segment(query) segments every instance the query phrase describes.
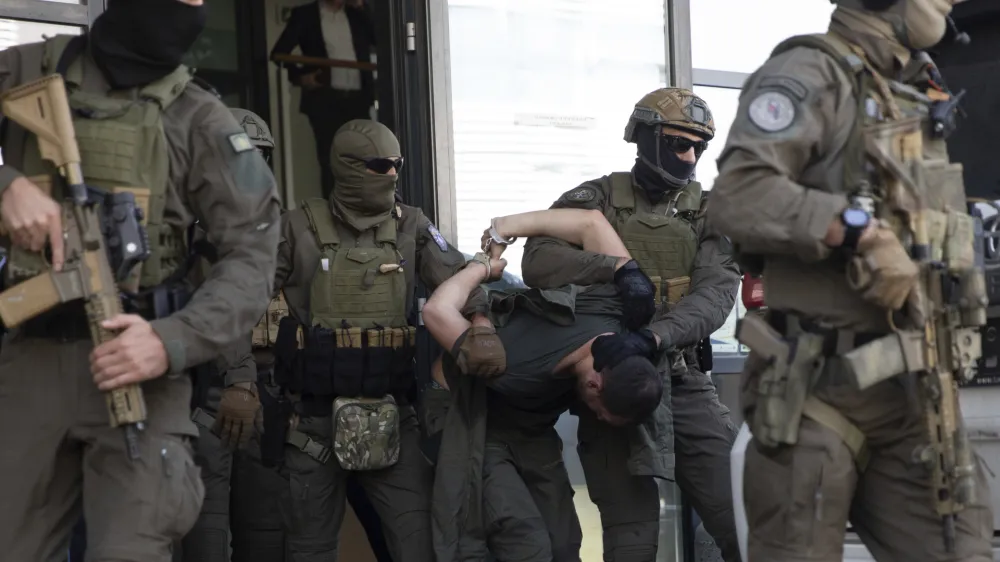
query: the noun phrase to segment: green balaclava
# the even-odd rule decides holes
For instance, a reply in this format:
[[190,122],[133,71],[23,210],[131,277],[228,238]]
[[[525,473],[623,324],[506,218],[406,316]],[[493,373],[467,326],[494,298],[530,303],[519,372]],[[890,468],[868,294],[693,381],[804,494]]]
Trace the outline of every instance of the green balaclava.
[[359,231],[367,230],[390,218],[395,202],[397,175],[379,174],[368,169],[366,162],[374,159],[401,158],[399,142],[393,133],[381,123],[369,120],[352,120],[341,127],[335,135],[331,155],[331,166],[335,181],[335,187],[331,195],[331,202],[338,215],[353,228]]
[[947,18],[953,7],[953,0],[885,0],[830,0],[842,7],[873,12],[881,19],[891,24],[897,40],[906,47],[913,50],[924,50],[936,45],[945,35],[947,28]]

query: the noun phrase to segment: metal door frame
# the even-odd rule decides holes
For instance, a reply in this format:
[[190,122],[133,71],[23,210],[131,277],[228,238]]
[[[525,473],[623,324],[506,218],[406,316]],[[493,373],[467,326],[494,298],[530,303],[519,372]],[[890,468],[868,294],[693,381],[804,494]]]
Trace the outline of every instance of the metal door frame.
[[81,0],[82,4],[71,4],[38,0],[4,0],[0,6],[0,18],[52,24],[88,27],[105,9],[105,0]]

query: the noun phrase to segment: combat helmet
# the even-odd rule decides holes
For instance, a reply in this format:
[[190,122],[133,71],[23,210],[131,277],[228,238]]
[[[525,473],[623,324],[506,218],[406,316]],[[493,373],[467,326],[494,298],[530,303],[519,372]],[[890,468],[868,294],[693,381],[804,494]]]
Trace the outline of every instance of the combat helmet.
[[660,125],[688,131],[702,137],[706,140],[711,140],[715,134],[715,126],[712,114],[706,102],[689,90],[680,88],[662,88],[646,94],[635,106],[625,129],[624,139],[630,143],[636,142],[636,125],[643,124],[653,126]]
[[248,110],[239,108],[230,108],[231,112],[250,139],[252,144],[256,147],[264,149],[273,149],[275,145],[274,141],[268,126],[264,120],[256,114]]

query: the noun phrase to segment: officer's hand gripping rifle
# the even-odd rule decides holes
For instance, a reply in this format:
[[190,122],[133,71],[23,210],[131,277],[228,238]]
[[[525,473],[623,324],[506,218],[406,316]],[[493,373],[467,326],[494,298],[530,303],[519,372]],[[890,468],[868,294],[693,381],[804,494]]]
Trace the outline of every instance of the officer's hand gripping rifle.
[[[974,220],[960,209],[945,212],[928,206],[927,201],[940,196],[944,186],[928,184],[927,172],[919,162],[921,151],[919,120],[911,119],[894,123],[866,136],[866,153],[889,177],[884,203],[893,214],[902,219],[902,230],[909,232],[910,256],[920,269],[920,277],[910,301],[904,329],[920,331],[922,338],[922,353],[915,373],[919,386],[921,413],[927,424],[928,446],[915,452],[915,460],[924,464],[931,474],[932,501],[944,525],[944,541],[947,552],[955,552],[955,516],[976,498],[975,470],[971,450],[958,402],[958,382],[970,380],[974,375],[973,366],[981,351],[977,327],[985,323],[985,287],[981,272],[975,269],[973,246]],[[892,152],[907,145],[916,159],[903,157],[904,165]]]
[[[102,322],[124,312],[117,283],[126,279],[137,264],[149,256],[149,248],[133,193],[127,191],[109,194],[90,189],[85,185],[80,156],[64,81],[60,75],[52,75],[7,91],[2,98],[2,114],[34,134],[38,141],[42,158],[51,162],[59,169],[71,199],[63,203],[63,225],[65,245],[65,263],[61,271],[49,270],[0,293],[0,317],[9,329],[62,303],[83,298],[93,343],[98,346],[113,339],[117,335],[101,326]],[[142,389],[137,383],[106,392],[111,427],[124,426],[129,459],[138,459],[138,435],[148,415]],[[102,228],[114,243],[110,249],[117,265],[114,269],[109,258],[109,245]]]

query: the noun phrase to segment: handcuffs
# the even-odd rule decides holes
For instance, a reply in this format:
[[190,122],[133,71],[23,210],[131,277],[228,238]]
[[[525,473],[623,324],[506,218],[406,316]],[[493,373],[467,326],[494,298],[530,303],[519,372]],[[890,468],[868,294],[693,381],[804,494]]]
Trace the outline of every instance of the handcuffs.
[[503,238],[497,230],[495,225],[496,217],[491,220],[491,227],[484,232],[481,246],[482,252],[476,253],[467,263],[477,262],[486,266],[487,270],[487,279],[490,279],[492,275],[492,268],[490,262],[489,249],[494,244],[504,246],[508,246],[514,243],[518,237]]

